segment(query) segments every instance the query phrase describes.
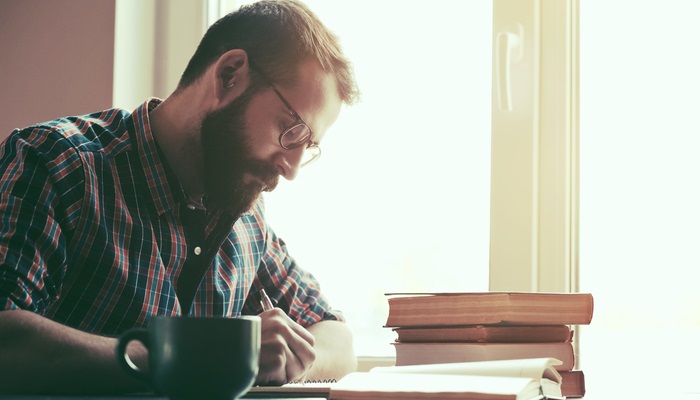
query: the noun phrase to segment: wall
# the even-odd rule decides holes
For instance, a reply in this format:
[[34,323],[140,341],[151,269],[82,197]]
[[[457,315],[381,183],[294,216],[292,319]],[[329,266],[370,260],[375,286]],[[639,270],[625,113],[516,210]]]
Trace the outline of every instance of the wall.
[[116,9],[115,30],[116,34],[113,102],[114,106],[132,110],[149,97],[165,98],[174,90],[180,77],[197,46],[207,26],[207,0],[172,1],[166,0],[116,0]]
[[13,129],[67,115],[83,114],[111,107],[112,102],[115,11],[115,0],[64,0],[56,1],[34,0],[1,0],[0,5],[0,140],[5,138]]

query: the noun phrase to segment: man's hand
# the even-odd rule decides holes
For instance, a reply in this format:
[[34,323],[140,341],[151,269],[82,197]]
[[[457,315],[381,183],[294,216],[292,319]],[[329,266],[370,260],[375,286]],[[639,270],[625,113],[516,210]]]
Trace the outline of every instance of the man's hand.
[[259,371],[256,384],[267,385],[279,385],[300,379],[305,375],[316,359],[316,353],[314,349],[315,341],[314,336],[303,327],[293,321],[279,307],[259,314],[262,320],[262,339],[259,366]]

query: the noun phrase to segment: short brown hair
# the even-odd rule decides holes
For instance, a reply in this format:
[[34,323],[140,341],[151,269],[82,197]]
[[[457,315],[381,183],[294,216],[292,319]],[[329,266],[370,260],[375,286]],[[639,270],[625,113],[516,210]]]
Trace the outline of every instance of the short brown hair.
[[208,29],[182,75],[178,88],[185,87],[193,83],[224,53],[233,49],[241,49],[246,51],[251,62],[265,74],[270,81],[285,83],[293,81],[295,68],[301,61],[309,58],[316,59],[326,71],[331,73],[335,76],[341,99],[348,104],[354,103],[359,96],[351,63],[342,52],[338,39],[303,2],[295,0],[263,0],[243,7],[221,18]]

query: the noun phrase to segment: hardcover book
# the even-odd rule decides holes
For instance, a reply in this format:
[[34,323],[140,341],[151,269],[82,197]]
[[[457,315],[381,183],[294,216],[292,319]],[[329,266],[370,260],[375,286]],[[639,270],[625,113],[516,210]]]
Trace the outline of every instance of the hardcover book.
[[440,326],[451,325],[490,325],[494,324],[515,325],[561,325],[590,324],[593,312],[593,298],[591,294],[583,293],[547,293],[525,292],[475,292],[471,293],[429,293],[421,294],[415,293],[407,294],[393,293],[387,294],[389,309],[386,327],[416,327],[432,325]]
[[566,325],[467,325],[465,326],[439,326],[417,327],[401,327],[393,328],[399,342],[479,342],[488,343],[503,342],[507,343],[520,342],[570,342],[573,337],[573,331]]
[[529,343],[473,343],[463,342],[457,343],[453,342],[419,343],[394,342],[396,353],[396,366],[427,364],[487,361],[533,358],[555,358],[563,362],[556,368],[561,371],[574,369],[575,361],[574,349],[571,342]]

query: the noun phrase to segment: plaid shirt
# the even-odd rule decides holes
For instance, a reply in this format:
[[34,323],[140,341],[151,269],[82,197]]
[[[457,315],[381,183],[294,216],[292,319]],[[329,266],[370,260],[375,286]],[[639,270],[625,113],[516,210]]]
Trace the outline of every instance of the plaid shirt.
[[197,316],[233,316],[261,313],[258,292],[263,287],[277,305],[303,326],[327,319],[342,320],[342,314],[331,309],[313,276],[300,268],[288,254],[284,243],[264,221],[262,196],[251,210],[237,220],[220,212],[203,212],[205,238],[203,243],[190,243],[182,220],[185,200],[184,192],[160,151],[150,130],[148,113],[161,103],[151,98],[130,114],[126,110],[112,109],[85,116],[64,118],[13,132],[0,149],[0,310],[25,309],[87,332],[116,335],[130,328],[146,326],[153,315],[183,315],[176,292],[183,267],[188,257],[206,257],[210,261],[187,314]]

